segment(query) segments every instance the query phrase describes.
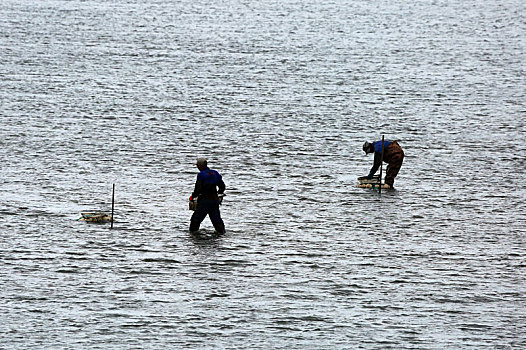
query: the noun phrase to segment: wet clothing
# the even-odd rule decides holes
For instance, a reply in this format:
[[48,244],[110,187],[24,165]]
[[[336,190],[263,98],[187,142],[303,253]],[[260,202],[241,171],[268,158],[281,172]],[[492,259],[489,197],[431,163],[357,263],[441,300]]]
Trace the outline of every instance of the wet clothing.
[[219,201],[215,200],[201,199],[199,197],[197,207],[192,216],[189,230],[193,232],[199,230],[200,225],[207,215],[208,215],[217,233],[225,233],[225,228],[224,223],[220,215],[219,205]]
[[[386,171],[385,182],[387,184],[391,187],[393,187],[394,179],[397,175],[402,165],[404,157],[404,153],[397,141],[392,141],[384,140],[384,146],[383,161],[388,164]],[[380,166],[381,161],[382,141],[377,141],[372,144],[374,148],[374,162],[373,166],[370,171],[368,177],[372,178]]]
[[198,173],[192,197],[197,198],[197,207],[191,218],[190,231],[197,231],[205,217],[208,215],[214,227],[218,233],[224,233],[225,229],[223,221],[221,218],[219,208],[220,202],[218,197],[218,193],[221,194],[225,192],[225,185],[220,174],[216,171],[206,167]]

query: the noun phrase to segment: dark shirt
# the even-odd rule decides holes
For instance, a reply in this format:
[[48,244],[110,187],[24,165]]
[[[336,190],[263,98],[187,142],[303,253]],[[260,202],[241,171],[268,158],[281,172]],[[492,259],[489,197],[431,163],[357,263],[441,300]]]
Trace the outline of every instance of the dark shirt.
[[[401,151],[401,149],[397,142],[395,141],[384,140],[384,147],[383,162],[390,163],[392,158],[394,154]],[[377,141],[373,143],[374,151],[374,162],[369,175],[374,175],[380,166],[382,159],[382,141]]]
[[200,197],[204,199],[218,199],[217,193],[223,194],[225,190],[225,185],[220,174],[216,171],[207,167],[198,173],[196,182],[192,197]]

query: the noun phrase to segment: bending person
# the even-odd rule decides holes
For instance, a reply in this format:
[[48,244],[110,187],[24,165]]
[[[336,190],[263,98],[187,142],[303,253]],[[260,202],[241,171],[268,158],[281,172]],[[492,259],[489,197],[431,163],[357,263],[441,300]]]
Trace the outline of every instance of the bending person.
[[[383,161],[388,164],[386,171],[385,182],[392,189],[394,189],[394,180],[398,173],[402,165],[404,157],[404,153],[397,141],[384,140],[384,146]],[[374,162],[369,174],[367,176],[368,179],[372,179],[374,175],[380,166],[381,163],[382,141],[376,141],[372,143],[364,142],[363,149],[366,154],[374,153]]]

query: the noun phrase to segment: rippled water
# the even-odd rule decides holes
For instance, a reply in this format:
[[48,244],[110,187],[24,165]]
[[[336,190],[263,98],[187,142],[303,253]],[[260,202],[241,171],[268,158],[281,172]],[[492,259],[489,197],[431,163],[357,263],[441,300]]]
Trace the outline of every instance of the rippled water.
[[[51,1],[3,0],[0,5],[0,157],[0,321],[1,349],[46,348],[140,349],[183,348],[272,349],[518,349],[526,347],[525,159],[523,150],[526,109],[526,4],[521,0],[488,1],[297,1]],[[203,236],[191,236],[187,231],[190,215],[186,201],[194,186],[196,156],[206,156],[225,179],[228,194],[221,209],[228,233],[219,239],[207,236],[214,229],[206,218]],[[384,136],[399,140],[407,155],[393,192],[377,192],[356,188],[356,177],[367,174],[373,160],[361,153],[361,144]],[[116,184],[116,228],[77,222],[81,210],[110,210],[112,182]]]

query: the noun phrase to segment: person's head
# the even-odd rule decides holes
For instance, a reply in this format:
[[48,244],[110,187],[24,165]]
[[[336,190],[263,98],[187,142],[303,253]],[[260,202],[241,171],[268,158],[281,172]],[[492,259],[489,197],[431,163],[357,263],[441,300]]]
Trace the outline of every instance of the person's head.
[[196,165],[200,171],[207,167],[207,162],[206,158],[202,158],[202,157],[197,159]]
[[374,148],[373,144],[370,143],[366,141],[363,145],[363,150],[365,153],[366,154],[372,153],[374,152]]

